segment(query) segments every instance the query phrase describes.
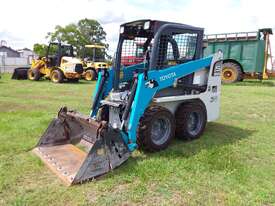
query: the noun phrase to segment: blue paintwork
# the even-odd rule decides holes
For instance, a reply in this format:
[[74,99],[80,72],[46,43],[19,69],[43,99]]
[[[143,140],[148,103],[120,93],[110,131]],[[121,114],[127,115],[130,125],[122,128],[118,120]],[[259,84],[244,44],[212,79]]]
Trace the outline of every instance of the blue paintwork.
[[[203,68],[210,66],[212,61],[213,55],[205,58],[197,60],[191,61],[187,63],[172,66],[163,70],[152,70],[148,71],[148,80],[144,80],[144,74],[142,71],[144,67],[143,63],[126,67],[122,69],[124,75],[120,82],[128,81],[133,79],[133,74],[135,71],[139,71],[137,88],[134,100],[132,105],[130,114],[128,127],[126,131],[121,131],[124,142],[128,145],[128,148],[131,152],[137,148],[136,139],[136,132],[139,122],[139,120],[150,103],[156,92],[162,89],[172,86],[175,80],[175,79],[183,77],[192,73],[198,71]],[[114,71],[112,68],[108,71],[110,75],[104,86],[102,93],[100,96],[100,100],[104,99],[108,95],[112,88],[113,82]],[[148,87],[149,80],[155,80],[159,85],[153,88]],[[100,73],[98,79],[94,95],[98,90],[99,84],[101,79],[101,75]],[[91,116],[95,117],[97,113],[99,104],[93,112],[91,112]]]
[[126,67],[122,68],[123,74],[123,78],[119,80],[122,82],[128,81],[133,79],[134,72],[141,72],[143,71],[145,66],[144,63],[140,63],[140,64],[133,65]]
[[[97,80],[95,89],[92,97],[92,100],[94,103],[95,97],[99,89],[99,86],[102,79],[102,75],[101,71],[98,75],[98,79]],[[96,109],[92,110],[90,113],[90,117],[95,117],[98,110],[98,106],[97,104]]]
[[[152,88],[148,88],[146,85],[147,80],[144,80],[144,73],[138,75],[138,85],[131,112],[127,131],[130,142],[136,143],[136,132],[139,122],[140,117],[142,116],[145,110],[158,90],[172,86],[176,78],[182,77],[197,71],[202,68],[210,66],[213,57],[211,56],[206,58],[178,65],[162,70],[153,70],[148,72],[148,80],[154,80],[158,82],[158,87]],[[175,76],[172,77],[165,80],[160,80],[163,76],[171,74],[171,73],[175,73]]]
[[[142,71],[144,68],[144,64],[142,63],[134,65],[122,68],[123,76],[123,77],[120,81],[120,82],[124,82],[132,80],[135,71]],[[104,99],[109,93],[111,91],[113,83],[114,69],[115,68],[111,68],[108,70],[109,76],[106,82],[105,83],[104,88],[101,95],[100,96],[100,100]],[[99,72],[98,76],[98,80],[97,80],[95,89],[93,95],[92,99],[94,102],[94,99],[98,91],[99,87],[102,77],[102,72]],[[93,109],[90,113],[90,117],[95,117],[98,111],[99,106],[99,102],[94,111]]]
[[[98,104],[97,104],[95,109],[94,110],[90,112],[90,117],[95,118],[98,111],[98,109],[100,105],[100,100],[104,99],[109,93],[111,91],[113,83],[114,70],[115,69],[111,68],[108,70],[109,76],[105,83],[102,91],[99,98]],[[101,71],[98,75],[98,79],[96,83],[96,87],[93,96],[93,101],[98,91],[100,83],[102,79],[102,73]]]
[[137,144],[136,143],[132,143],[130,142],[129,144],[129,138],[127,134],[123,131],[120,131],[121,134],[124,142],[127,144],[129,151],[133,151],[137,148]]

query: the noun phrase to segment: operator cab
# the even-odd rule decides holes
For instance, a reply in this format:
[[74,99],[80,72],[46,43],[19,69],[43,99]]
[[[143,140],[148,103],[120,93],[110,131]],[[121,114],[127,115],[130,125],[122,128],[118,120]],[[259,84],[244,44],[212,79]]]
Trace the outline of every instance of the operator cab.
[[51,42],[48,47],[46,57],[48,61],[48,67],[59,66],[60,66],[61,60],[61,58],[65,56],[68,57],[74,57],[74,51],[72,45],[60,44],[62,43],[55,42]]
[[[135,67],[135,72],[146,72],[152,70],[161,70],[166,68],[198,59],[202,58],[203,32],[203,28],[195,27],[183,24],[151,20],[140,20],[132,22],[121,24],[119,41],[117,49],[115,67],[115,82],[114,88],[118,90],[120,79],[120,72],[131,68]],[[186,87],[192,85],[194,81],[194,73],[184,77],[179,81]],[[182,94],[182,87],[179,92]],[[177,92],[174,88],[173,93]],[[165,89],[169,91],[169,88]]]
[[85,45],[84,50],[83,58],[85,61],[102,62],[106,61],[105,54],[106,56],[106,49],[104,45],[90,44],[92,45]]

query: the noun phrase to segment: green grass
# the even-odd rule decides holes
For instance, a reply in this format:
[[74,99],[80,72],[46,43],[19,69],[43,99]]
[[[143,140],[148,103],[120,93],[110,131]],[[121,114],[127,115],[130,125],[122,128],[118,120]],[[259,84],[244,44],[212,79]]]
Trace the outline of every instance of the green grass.
[[90,99],[94,84],[82,81],[78,84],[53,84],[47,81],[34,82],[10,80],[10,75],[5,75],[0,81],[0,205],[235,205],[275,205],[275,82],[269,81],[262,83],[255,81],[247,81],[233,85],[224,85],[222,89],[222,97],[221,118],[216,122],[208,124],[205,132],[201,139],[190,142],[175,140],[167,150],[157,153],[147,153],[136,151],[124,165],[96,181],[70,187],[65,187],[59,179],[35,156],[30,151],[34,146],[45,129],[60,107],[65,105],[87,114],[91,105]]

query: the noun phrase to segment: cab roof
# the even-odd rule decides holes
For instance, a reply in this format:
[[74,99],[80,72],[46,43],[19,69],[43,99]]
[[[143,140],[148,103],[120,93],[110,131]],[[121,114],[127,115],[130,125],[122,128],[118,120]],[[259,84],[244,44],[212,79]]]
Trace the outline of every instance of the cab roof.
[[85,48],[94,48],[105,49],[105,46],[101,45],[92,44],[90,45],[85,45]]
[[64,44],[60,42],[50,42],[49,45],[60,45],[62,47],[74,47],[70,44]]
[[[136,33],[141,36],[147,36],[148,34],[155,35],[155,34],[159,29],[162,26],[166,24],[172,24],[177,26],[182,29],[190,30],[195,31],[202,31],[202,33],[204,29],[199,27],[195,27],[190,25],[178,23],[171,22],[165,21],[154,20],[146,19],[141,19],[143,20],[138,20],[130,22],[125,23],[120,26],[123,27],[124,27],[124,33],[127,34],[134,34]],[[149,22],[149,27],[148,29],[144,29],[144,25],[148,22]]]

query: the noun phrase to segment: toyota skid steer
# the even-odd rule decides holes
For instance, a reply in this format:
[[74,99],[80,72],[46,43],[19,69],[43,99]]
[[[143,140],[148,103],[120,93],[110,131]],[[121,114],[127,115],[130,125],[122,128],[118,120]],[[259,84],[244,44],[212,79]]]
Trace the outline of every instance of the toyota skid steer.
[[[183,24],[149,20],[139,20],[121,25],[119,39],[114,66],[109,69],[102,69],[99,74],[94,93],[93,102],[90,114],[86,116],[65,107],[61,108],[57,116],[50,124],[33,151],[68,185],[74,184],[98,177],[119,166],[127,160],[135,149],[140,148],[153,152],[165,149],[174,137],[192,140],[201,136],[208,121],[216,120],[219,116],[221,85],[222,53],[220,52],[212,56],[202,58],[203,42],[203,29]],[[143,46],[143,62],[125,67],[120,63],[124,56],[135,56],[137,43]]]

